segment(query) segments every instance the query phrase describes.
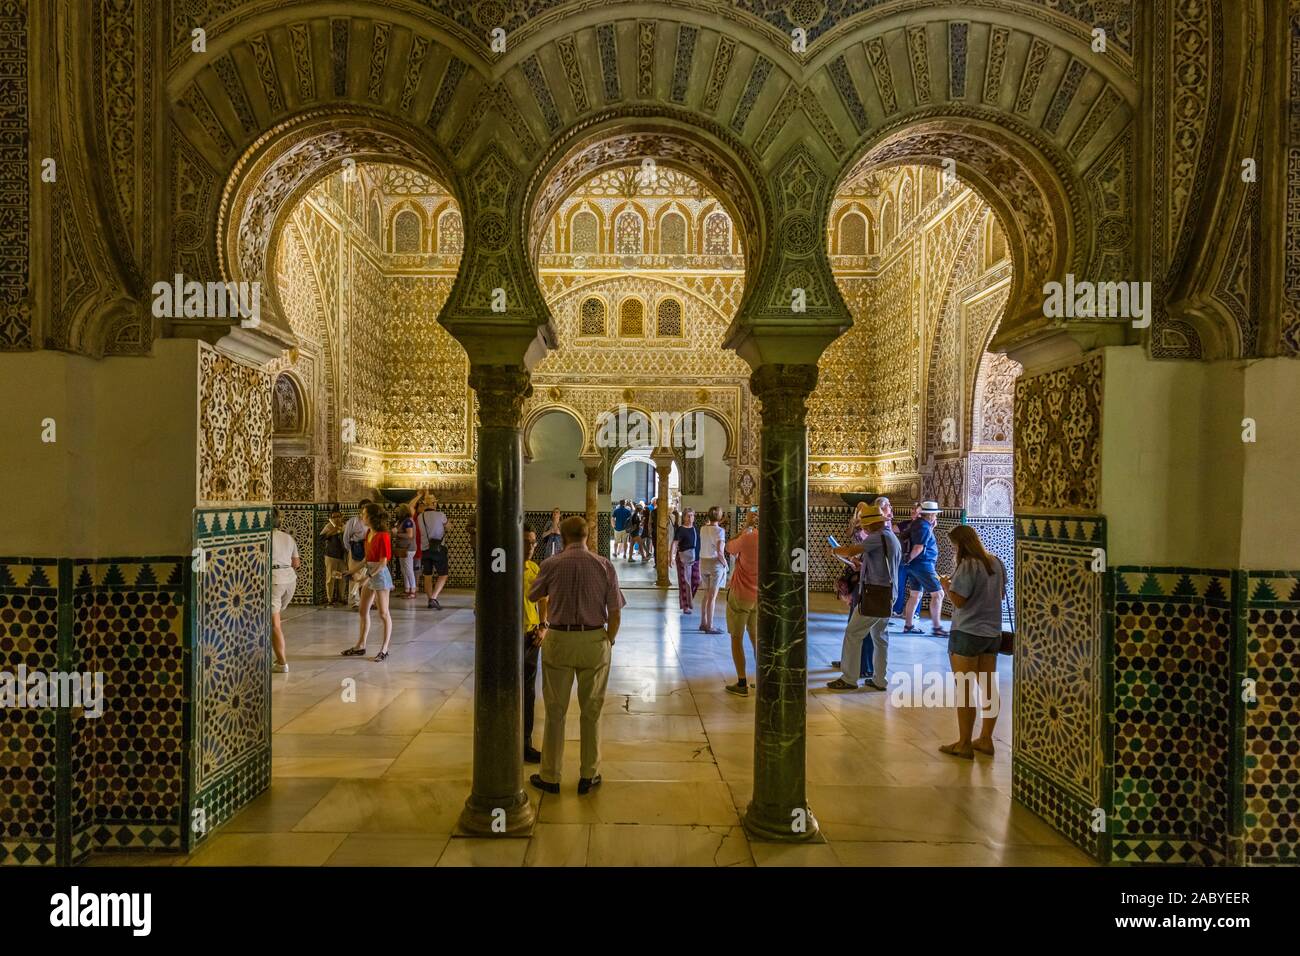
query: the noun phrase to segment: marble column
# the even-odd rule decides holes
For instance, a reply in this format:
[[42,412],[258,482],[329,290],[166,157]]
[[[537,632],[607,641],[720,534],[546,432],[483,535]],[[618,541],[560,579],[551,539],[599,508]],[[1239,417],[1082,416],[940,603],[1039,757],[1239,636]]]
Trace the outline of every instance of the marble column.
[[808,557],[807,524],[807,456],[806,401],[817,380],[817,365],[764,365],[752,374],[749,387],[762,404],[759,507],[760,512],[756,715],[753,795],[743,820],[750,838],[774,841],[819,841],[818,825],[806,801]]
[[669,546],[668,536],[669,530],[669,484],[671,468],[674,458],[670,449],[662,449],[654,452],[651,457],[656,467],[658,504],[655,514],[655,551],[656,585],[661,588],[666,588],[670,585],[668,564]]
[[598,553],[598,484],[601,467],[603,463],[602,459],[598,457],[583,456],[582,459],[586,481],[585,515],[588,525],[588,545],[591,551]]
[[473,765],[472,788],[460,818],[460,833],[479,836],[529,836],[535,820],[535,811],[523,787],[522,695],[523,691],[522,624],[523,543],[522,468],[522,405],[531,392],[529,376],[521,365],[472,365],[469,378],[479,403],[477,479],[476,616]]

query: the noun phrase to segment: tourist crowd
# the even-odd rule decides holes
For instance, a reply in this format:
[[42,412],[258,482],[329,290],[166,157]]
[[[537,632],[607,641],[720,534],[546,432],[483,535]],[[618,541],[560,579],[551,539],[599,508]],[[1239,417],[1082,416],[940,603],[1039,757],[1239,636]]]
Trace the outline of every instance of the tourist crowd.
[[[757,658],[759,519],[755,507],[746,512],[742,530],[729,541],[726,514],[717,505],[699,513],[690,507],[660,517],[658,499],[633,503],[624,498],[612,509],[613,561],[589,549],[587,519],[554,511],[540,535],[527,523],[523,530],[524,760],[542,765],[530,781],[541,790],[558,793],[566,710],[576,682],[580,718],[580,794],[599,784],[599,722],[624,600],[614,562],[653,562],[658,544],[675,576],[681,614],[698,614],[696,630],[710,636],[724,633],[714,622],[718,596],[726,588],[724,614],[737,681],[724,687],[730,695],[749,696],[744,638]],[[827,686],[835,691],[887,689],[890,617],[901,617],[905,634],[923,633],[913,622],[923,596],[929,596],[930,634],[947,637],[950,666],[967,694],[957,701],[959,740],[940,749],[947,754],[970,760],[976,752],[992,755],[997,702],[982,700],[984,718],[976,736],[974,685],[987,696],[1002,644],[1006,570],[968,525],[958,525],[948,533],[955,550],[954,575],[942,578],[935,571],[939,550],[934,528],[941,510],[934,500],[918,503],[909,520],[897,521],[888,497],[856,506],[844,545],[829,538],[830,553],[844,564],[835,589],[849,608],[840,659],[831,663],[842,673]],[[343,656],[366,654],[372,605],[378,609],[384,637],[374,662],[388,658],[393,631],[389,600],[395,586],[389,564],[395,557],[401,570],[403,599],[418,597],[417,566],[429,608],[436,610],[449,573],[447,545],[448,517],[427,489],[390,515],[383,506],[366,499],[351,519],[334,509],[322,531],[327,604],[359,611],[359,637]],[[294,539],[280,528],[278,514],[272,538],[272,647],[276,672],[288,671],[280,615],[292,599],[300,558]],[[547,720],[542,750],[532,747],[538,672]],[[953,605],[952,631],[944,631],[941,614],[946,597]],[[467,531],[474,546],[476,530],[471,519]]]

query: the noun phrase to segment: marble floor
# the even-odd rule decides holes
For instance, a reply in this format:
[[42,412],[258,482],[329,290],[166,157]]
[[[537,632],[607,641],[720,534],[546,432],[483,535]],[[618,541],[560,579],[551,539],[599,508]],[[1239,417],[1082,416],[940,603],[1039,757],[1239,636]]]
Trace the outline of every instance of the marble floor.
[[[754,699],[725,694],[724,683],[734,680],[728,637],[699,633],[696,618],[679,614],[675,593],[628,586],[624,622],[614,652],[602,727],[604,784],[590,795],[577,797],[577,704],[571,705],[561,794],[552,797],[527,788],[539,809],[531,839],[469,839],[450,836],[469,788],[472,754],[473,593],[447,592],[441,612],[426,610],[422,602],[395,601],[393,654],[384,664],[338,656],[355,637],[355,612],[295,607],[285,614],[291,669],[273,680],[273,785],[188,857],[97,857],[96,863],[163,865],[646,865],[699,866],[1089,865],[1089,859],[1010,797],[1010,706],[1003,707],[995,757],[962,762],[935,750],[956,735],[951,709],[894,706],[886,693],[827,691],[831,660],[838,657],[845,615],[830,595],[814,594],[810,627],[808,799],[827,841],[800,847],[749,842],[739,822],[751,790]],[[943,639],[902,635],[893,621],[890,670],[945,670]],[[355,679],[356,700],[345,703],[341,689],[346,678]],[[1004,696],[1011,683],[1008,659],[1000,675]],[[543,719],[540,699],[534,743],[540,747]]]

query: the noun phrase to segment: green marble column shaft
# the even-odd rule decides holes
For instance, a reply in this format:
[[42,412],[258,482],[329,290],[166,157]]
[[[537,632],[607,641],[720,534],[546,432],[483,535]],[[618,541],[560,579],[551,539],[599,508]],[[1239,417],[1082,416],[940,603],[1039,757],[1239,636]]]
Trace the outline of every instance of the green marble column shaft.
[[804,405],[817,379],[816,365],[772,365],[759,368],[751,377],[751,390],[762,403],[759,506],[759,560],[756,719],[753,794],[743,822],[751,838],[779,841],[819,840],[817,823],[806,801],[808,557],[807,524],[807,434]]
[[477,394],[479,406],[477,480],[476,618],[473,768],[472,789],[460,818],[460,832],[476,835],[516,836],[530,834],[536,814],[523,787],[522,695],[523,691],[522,622],[523,543],[522,466],[522,404],[531,392],[527,371],[518,366],[472,366],[469,381]]

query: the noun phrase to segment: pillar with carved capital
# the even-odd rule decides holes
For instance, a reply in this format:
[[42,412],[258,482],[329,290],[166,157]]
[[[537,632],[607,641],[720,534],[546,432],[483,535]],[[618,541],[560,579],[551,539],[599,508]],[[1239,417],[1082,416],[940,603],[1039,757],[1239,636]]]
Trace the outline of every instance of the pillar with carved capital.
[[522,643],[523,600],[522,407],[531,390],[528,372],[519,365],[472,365],[468,381],[477,394],[479,410],[477,475],[476,620],[473,770],[472,789],[460,818],[460,832],[475,835],[529,836],[535,820],[535,811],[523,787],[523,751],[522,718],[523,668]]
[[807,453],[806,402],[817,380],[817,365],[763,365],[752,374],[749,387],[762,404],[757,665],[757,689],[753,794],[743,822],[752,838],[781,841],[819,840],[818,825],[806,802],[807,630],[808,606],[807,565]]
[[663,448],[655,451],[652,455],[657,474],[657,488],[656,493],[658,504],[655,514],[655,551],[656,583],[657,587],[666,588],[670,585],[668,563],[669,550],[668,531],[670,506],[669,497],[669,485],[671,469],[674,459],[671,449]]
[[603,460],[598,456],[594,457],[583,455],[582,460],[586,482],[586,496],[585,500],[586,518],[588,525],[588,546],[593,552],[597,552],[599,539],[598,534],[598,481]]

